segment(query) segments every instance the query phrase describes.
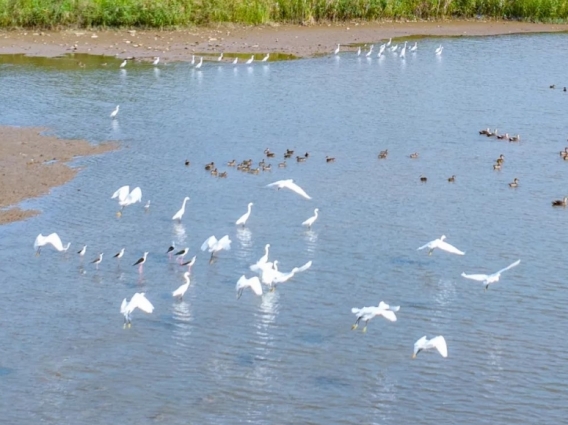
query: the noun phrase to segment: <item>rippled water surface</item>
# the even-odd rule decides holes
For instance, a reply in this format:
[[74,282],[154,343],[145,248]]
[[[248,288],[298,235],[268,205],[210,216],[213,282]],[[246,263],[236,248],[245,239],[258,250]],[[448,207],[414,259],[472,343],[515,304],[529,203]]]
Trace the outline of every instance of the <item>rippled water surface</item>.
[[[24,205],[43,210],[39,217],[1,227],[0,366],[0,410],[6,423],[173,424],[294,423],[317,424],[562,423],[565,419],[568,375],[567,306],[565,246],[568,210],[551,208],[550,201],[567,195],[568,164],[557,153],[566,146],[568,101],[564,34],[528,36],[421,40],[418,52],[402,60],[390,53],[378,61],[348,53],[320,58],[237,66],[206,62],[200,72],[181,62],[158,67],[130,63],[122,72],[113,58],[26,61],[12,57],[0,58],[0,124],[48,127],[60,137],[121,141],[120,151],[77,160],[75,166],[85,166],[74,181]],[[284,272],[312,260],[312,268],[260,298],[247,291],[237,302],[234,284],[261,255],[267,242]],[[378,318],[369,323],[368,332],[351,331],[352,307],[376,305],[381,300],[401,306],[397,323]],[[183,282],[183,270],[164,253],[172,241],[197,255],[190,288],[181,303],[170,295]],[[153,315],[134,312],[132,329],[124,329],[119,303],[139,290],[156,306]],[[244,174],[224,165],[231,159],[261,161],[266,147],[277,153],[270,172]],[[36,258],[31,244],[38,233],[56,232],[72,247],[66,255],[47,248]],[[143,202],[126,208],[121,219],[111,193],[124,184],[142,187]],[[491,273],[519,259],[523,260],[485,293],[481,284],[463,279],[460,272]],[[414,340],[442,334],[448,342],[449,357],[426,351],[411,361]],[[199,246],[210,235],[231,237],[232,248],[211,265]],[[462,257],[436,251],[431,257],[415,248],[442,235],[467,254]],[[266,183],[291,177],[313,197],[310,202],[290,192],[266,189]],[[501,142],[477,134],[485,126],[523,136],[520,143]],[[305,164],[289,160],[286,169],[276,167],[286,149],[311,153]],[[181,225],[170,220],[185,196],[191,197]],[[318,206],[321,216],[309,232],[300,225]],[[254,202],[251,218],[244,230],[233,223]],[[132,264],[145,250],[150,252],[142,277]],[[203,167],[213,160],[228,178],[214,178]],[[492,164],[501,153],[506,157],[502,172],[493,171]],[[100,252],[106,253],[98,271],[89,263]],[[124,246],[127,252],[119,264],[111,256]],[[120,103],[119,119],[111,121],[108,114]],[[433,54],[440,42],[446,47],[441,58]],[[88,245],[83,263],[75,252]],[[521,184],[514,190],[507,186],[516,176]],[[383,149],[390,151],[386,160],[376,158]],[[337,157],[335,163],[325,163],[326,155]],[[151,199],[148,213],[142,206]]]

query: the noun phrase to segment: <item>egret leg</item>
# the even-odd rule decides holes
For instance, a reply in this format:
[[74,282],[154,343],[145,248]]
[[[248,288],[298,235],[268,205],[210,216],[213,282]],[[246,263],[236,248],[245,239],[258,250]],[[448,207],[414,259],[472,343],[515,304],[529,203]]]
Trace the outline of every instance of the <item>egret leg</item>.
[[364,328],[362,330],[363,333],[366,333],[367,329],[368,320],[367,322],[366,320]]
[[430,249],[428,254],[429,256],[432,255],[433,251],[433,249]]
[[355,323],[356,324],[353,324],[351,329],[353,330],[357,329],[359,323],[361,319],[361,317],[358,317]]
[[214,260],[214,252],[212,252],[209,262],[209,264],[212,264]]
[[143,265],[141,264],[139,267],[139,273],[141,274],[143,269]]

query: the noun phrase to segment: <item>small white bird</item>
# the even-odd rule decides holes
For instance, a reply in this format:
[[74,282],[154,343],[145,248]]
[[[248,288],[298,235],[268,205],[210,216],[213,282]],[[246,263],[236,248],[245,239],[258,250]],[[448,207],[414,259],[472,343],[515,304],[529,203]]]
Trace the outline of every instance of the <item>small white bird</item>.
[[191,65],[195,65],[195,55],[192,55]]
[[76,253],[81,257],[81,260],[85,255],[87,247],[87,245],[84,245],[81,250]]
[[390,51],[394,53],[395,52],[396,52],[398,48],[398,44],[396,45],[394,45],[390,47]]
[[268,261],[268,259],[270,244],[266,244],[265,247],[265,254],[254,264],[249,267],[251,271],[256,272],[261,272],[263,267]]
[[115,109],[111,112],[110,117],[110,118],[115,119],[119,111],[119,105],[117,105]]
[[148,213],[150,206],[151,202],[149,199],[144,207],[146,213],[147,211]]
[[361,47],[358,47],[357,54],[357,56],[360,56],[361,54]]
[[435,54],[439,56],[440,55],[441,55],[443,50],[443,46],[441,45],[435,50]]
[[337,48],[334,50],[334,54],[337,55],[339,54],[340,50],[340,44],[337,44]]
[[283,188],[286,188],[293,191],[294,192],[307,199],[312,199],[303,189],[293,182],[293,179],[289,179],[285,180],[281,180],[267,185],[266,187],[277,187],[278,191],[279,190]]
[[241,297],[243,290],[248,287],[253,291],[256,295],[261,296],[263,293],[262,287],[259,278],[255,276],[251,278],[246,278],[245,275],[242,275],[237,282],[236,286],[237,296],[237,300]]
[[268,52],[265,57],[261,60],[263,62],[267,62],[270,56],[270,55]]
[[404,45],[400,53],[399,57],[403,59],[404,59],[406,54],[406,50],[407,42],[405,41]]
[[415,44],[408,50],[411,52],[416,52],[417,50],[417,42],[415,42]]
[[382,44],[379,49],[379,51],[377,55],[377,57],[380,57],[384,51],[386,47],[386,45],[384,44]]
[[251,209],[254,204],[251,201],[248,205],[248,209],[246,213],[241,216],[235,223],[237,225],[242,225],[244,228],[251,213]]
[[126,58],[120,65],[120,68],[124,68],[126,66],[127,62]]
[[387,320],[395,322],[397,319],[395,312],[399,311],[400,307],[398,306],[390,306],[382,301],[381,301],[378,306],[365,307],[361,308],[352,308],[351,312],[357,316],[356,322],[352,326],[352,330],[356,330],[361,319],[365,321],[365,325],[362,331],[366,333],[368,322],[375,317],[380,316],[384,316]]
[[195,64],[195,69],[200,69],[202,67],[203,61],[203,57],[200,57],[200,61],[196,66]]
[[145,293],[135,293],[128,303],[125,297],[121,305],[120,311],[124,316],[124,327],[131,327],[131,313],[137,308],[149,314],[153,312],[154,306],[150,302],[145,296]]
[[238,62],[238,57],[234,57],[236,58],[232,61],[232,64],[236,65]]
[[420,351],[436,348],[442,357],[446,358],[448,354],[447,351],[447,345],[444,336],[437,336],[429,340],[424,336],[414,343],[414,350],[412,358],[414,359]]
[[125,248],[122,248],[119,252],[114,255],[113,258],[116,258],[120,260],[120,258],[122,258],[124,254],[125,250]]
[[57,233],[53,233],[46,236],[41,235],[43,234],[39,234],[36,238],[34,242],[34,248],[36,251],[36,255],[39,255],[42,247],[50,243],[57,251],[62,252],[66,252],[69,248],[71,243],[70,242],[64,247],[59,236]]
[[366,54],[366,57],[370,57],[372,54],[372,50],[373,52],[374,45],[371,45],[370,49],[369,50]]
[[179,296],[181,301],[182,299],[183,301],[183,296],[189,287],[190,283],[190,273],[189,271],[184,273],[184,275],[185,283],[180,286],[172,293],[173,297],[175,297]]
[[314,212],[314,216],[313,216],[306,220],[302,223],[303,226],[307,226],[308,228],[312,228],[311,227],[317,219],[319,210],[318,208],[315,208]]
[[152,65],[157,66],[159,64],[160,60],[159,56],[158,58],[157,56],[154,61],[153,60]]
[[389,38],[389,40],[386,44],[385,46],[387,47],[391,46],[392,40],[392,38]]
[[490,284],[498,282],[500,278],[500,274],[520,264],[521,260],[519,259],[513,263],[503,269],[502,269],[495,273],[489,275],[483,274],[470,274],[462,273],[461,276],[465,278],[482,282],[485,286],[486,291]]
[[223,55],[223,51],[217,59],[217,61],[222,61],[224,53]]
[[186,202],[191,199],[189,197],[185,197],[183,201],[182,207],[180,209],[172,218],[172,220],[177,220],[180,222],[185,212]]
[[98,257],[95,260],[91,261],[91,264],[95,264],[96,269],[98,270],[98,265],[102,262],[103,258],[103,253],[100,253]]
[[428,255],[432,254],[433,250],[437,248],[454,254],[461,255],[466,254],[443,240],[447,238],[444,234],[438,239],[436,239],[418,248],[417,250],[421,250],[427,248],[429,249]]
[[228,235],[224,235],[220,240],[217,240],[215,236],[211,236],[202,244],[201,249],[203,251],[208,250],[211,254],[210,263],[212,263],[216,253],[222,250],[230,250],[230,246],[231,242]]
[[253,63],[254,59],[254,55],[252,55],[251,58],[246,61],[247,66],[248,65]]
[[309,261],[301,267],[297,267],[293,268],[291,272],[285,273],[278,271],[278,261],[276,260],[272,263],[267,262],[261,269],[262,271],[260,279],[262,283],[270,287],[271,290],[274,290],[276,285],[282,283],[286,282],[296,275],[296,273],[302,272],[307,270],[312,266],[312,261]]

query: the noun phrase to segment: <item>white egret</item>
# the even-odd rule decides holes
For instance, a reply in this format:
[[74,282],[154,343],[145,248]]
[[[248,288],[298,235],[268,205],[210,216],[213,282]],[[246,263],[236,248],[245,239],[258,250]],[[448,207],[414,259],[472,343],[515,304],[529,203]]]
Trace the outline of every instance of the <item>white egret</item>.
[[103,253],[100,253],[98,257],[95,260],[91,261],[91,264],[95,264],[96,269],[98,270],[98,265],[102,262],[103,258]]
[[254,55],[252,55],[251,58],[246,61],[247,66],[248,65],[252,64],[252,63],[254,60]]
[[436,348],[442,357],[446,358],[448,354],[447,351],[447,345],[444,337],[440,335],[428,340],[426,336],[424,336],[414,343],[414,350],[412,358],[414,359],[420,351]]
[[384,51],[386,47],[386,45],[384,44],[382,44],[379,49],[379,51],[377,55],[377,57],[380,57]]
[[117,258],[119,260],[123,257],[125,250],[125,248],[122,248],[119,252],[114,255],[113,258]]
[[387,47],[391,46],[392,40],[392,38],[389,38],[389,40],[386,44],[386,48]]
[[381,301],[378,306],[365,307],[361,308],[352,308],[351,312],[356,315],[357,318],[355,324],[352,325],[352,330],[356,330],[361,319],[365,321],[365,325],[362,331],[366,333],[368,322],[375,317],[380,316],[384,316],[387,320],[395,322],[397,319],[395,312],[399,311],[400,307],[398,306],[390,306],[382,301]]
[[127,64],[127,60],[126,59],[120,64],[120,68],[124,68]]
[[181,265],[181,263],[187,253],[188,253],[189,249],[188,247],[185,248],[179,251],[174,254],[178,259]]
[[223,55],[223,51],[217,59],[217,61],[222,61],[224,53]]
[[237,300],[241,297],[243,290],[248,287],[253,291],[256,295],[261,296],[263,293],[262,287],[259,278],[255,276],[251,278],[246,278],[245,275],[242,275],[237,282],[236,286],[237,296]]
[[312,261],[308,261],[307,263],[300,267],[294,267],[291,272],[285,273],[278,271],[278,261],[276,260],[272,263],[267,262],[262,268],[261,279],[260,277],[262,283],[268,286],[273,290],[274,290],[276,284],[284,283],[294,277],[296,273],[302,272],[307,270],[312,266]]
[[438,239],[436,239],[418,248],[420,250],[427,248],[429,249],[428,255],[432,254],[433,250],[437,248],[454,254],[461,255],[466,254],[443,240],[447,238],[444,234]]
[[361,54],[361,47],[358,47],[357,54],[357,56],[360,56]]
[[137,308],[149,314],[153,313],[154,307],[150,302],[145,296],[145,293],[135,293],[128,303],[125,297],[121,305],[120,311],[124,316],[124,327],[131,327],[131,313]]
[[191,65],[195,65],[195,55],[192,55]]
[[195,69],[200,69],[202,67],[203,61],[203,57],[200,57],[200,61],[196,66],[195,64]]
[[231,242],[228,235],[224,235],[220,240],[217,240],[215,236],[211,236],[205,240],[201,247],[202,251],[208,250],[211,254],[210,263],[212,263],[216,253],[222,250],[230,250],[230,246]]
[[139,258],[133,265],[134,266],[138,265],[139,267],[139,273],[142,273],[143,269],[143,266],[146,261],[149,252],[144,252],[143,257]]
[[248,209],[246,213],[241,216],[235,223],[237,225],[242,225],[244,228],[251,213],[251,209],[254,204],[251,201],[248,205]]
[[182,299],[183,301],[183,296],[189,287],[190,283],[190,275],[189,271],[184,273],[184,275],[185,283],[180,286],[174,291],[173,290],[172,296],[175,297],[179,296],[181,301]]
[[270,56],[270,55],[268,52],[265,57],[260,61],[263,62],[267,62]]
[[435,50],[435,54],[439,56],[440,55],[441,55],[443,50],[443,46],[441,45]]
[[149,199],[144,207],[146,213],[147,211],[148,213],[150,206],[151,202]]
[[312,199],[303,189],[293,182],[293,179],[289,179],[285,180],[281,180],[267,185],[266,187],[277,187],[278,191],[279,190],[283,188],[286,188],[293,191],[294,192],[307,199]]
[[191,272],[191,269],[193,265],[194,265],[196,260],[196,256],[193,256],[191,259],[185,262],[181,263],[181,266],[188,266],[188,271]]
[[232,64],[236,65],[238,62],[238,57],[235,57],[235,58],[232,63]]
[[250,270],[255,272],[259,272],[262,271],[262,267],[267,263],[268,259],[270,244],[266,244],[265,247],[265,254],[258,260],[256,264],[250,266]]
[[39,255],[42,247],[50,243],[57,251],[62,252],[66,252],[69,248],[71,243],[70,242],[64,247],[59,236],[57,233],[53,233],[46,236],[44,236],[40,233],[36,238],[34,242],[34,248],[36,251],[36,255]]
[[87,247],[87,245],[84,245],[81,250],[76,253],[81,257],[81,259],[85,256]]
[[314,210],[314,216],[313,216],[306,220],[302,223],[303,226],[307,226],[308,228],[312,228],[311,227],[317,219],[319,210],[320,209],[316,208]]
[[119,111],[119,105],[117,105],[115,109],[111,112],[110,117],[110,118],[115,119]]
[[159,56],[158,58],[157,56],[154,61],[153,60],[152,65],[157,66],[159,64],[160,60]]
[[415,43],[409,50],[409,51],[414,53],[415,52],[417,51],[417,42],[415,42]]
[[404,45],[400,53],[399,57],[403,59],[404,59],[406,54],[406,50],[407,42],[405,41]]
[[372,54],[372,50],[373,52],[374,45],[371,45],[370,49],[369,50],[366,54],[366,57],[370,57]]
[[498,282],[500,278],[500,274],[520,264],[521,260],[520,259],[495,273],[489,275],[485,274],[470,274],[462,273],[461,276],[465,278],[482,282],[485,286],[486,291],[490,284]]
[[185,212],[186,202],[191,199],[190,198],[186,196],[183,201],[182,206],[178,212],[176,212],[172,218],[172,220],[177,220],[180,222]]
[[339,54],[340,50],[340,44],[337,44],[337,48],[334,50],[334,54],[337,55]]
[[[142,194],[141,190],[138,186],[129,193],[129,186],[127,185],[120,188],[112,195],[111,199],[117,198],[118,200],[119,206],[121,206],[121,211],[126,206],[133,204],[137,202],[141,202]],[[119,211],[117,214],[120,216],[122,213]]]

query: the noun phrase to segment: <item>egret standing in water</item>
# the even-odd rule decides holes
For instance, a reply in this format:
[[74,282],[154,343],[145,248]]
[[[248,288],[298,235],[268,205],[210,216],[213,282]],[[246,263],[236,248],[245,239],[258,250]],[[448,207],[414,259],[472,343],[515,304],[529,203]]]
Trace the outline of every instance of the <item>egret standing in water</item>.
[[276,260],[272,263],[266,263],[261,269],[262,271],[260,279],[262,283],[270,287],[270,290],[273,291],[276,285],[282,283],[286,282],[295,276],[296,273],[302,272],[307,270],[312,266],[312,261],[308,261],[307,263],[300,267],[294,267],[291,272],[285,273],[278,271],[278,261]]
[[190,275],[189,271],[184,273],[184,275],[185,283],[183,284],[179,287],[172,293],[173,297],[177,297],[178,296],[180,297],[180,301],[183,300],[183,296],[187,290],[190,284]]
[[337,55],[339,54],[340,50],[340,44],[337,44],[337,48],[334,50],[334,54]]
[[237,225],[242,225],[244,228],[251,213],[251,209],[254,204],[251,201],[248,205],[248,209],[246,213],[241,216],[235,223]]
[[128,327],[129,329],[131,326],[131,313],[137,308],[149,314],[153,313],[154,307],[150,302],[145,296],[145,293],[135,293],[128,303],[125,297],[121,305],[120,311],[124,316],[124,328]]
[[489,275],[485,274],[470,274],[462,273],[461,276],[465,278],[482,282],[485,286],[486,291],[488,289],[490,284],[498,282],[500,278],[500,274],[520,264],[521,260],[520,259],[506,267],[494,273]]
[[249,65],[253,63],[254,59],[254,55],[252,55],[251,58],[246,61],[246,64]]
[[178,222],[181,222],[181,220],[185,212],[186,202],[191,199],[189,197],[185,197],[183,201],[182,206],[178,212],[176,212],[172,218],[172,220],[178,220]]
[[200,57],[200,61],[196,66],[195,64],[195,69],[200,69],[202,67],[203,61],[203,57]]
[[136,261],[133,265],[134,266],[138,265],[139,267],[139,273],[141,274],[143,270],[143,266],[146,261],[148,254],[148,252],[144,252],[143,257],[142,257]]
[[115,109],[111,112],[110,117],[110,118],[115,119],[119,111],[119,105],[117,105]]
[[397,319],[395,312],[399,311],[400,307],[398,306],[391,306],[381,301],[378,306],[367,307],[359,308],[351,308],[352,313],[356,315],[357,319],[354,325],[352,325],[352,330],[356,330],[361,319],[365,321],[365,325],[362,331],[366,333],[368,322],[375,317],[380,316],[384,316],[387,320],[395,322]]
[[235,57],[235,58],[232,62],[233,65],[236,65],[238,62],[238,57]]
[[428,340],[426,336],[424,336],[414,343],[414,351],[412,356],[413,360],[421,351],[433,349],[437,349],[440,354],[445,358],[447,357],[447,345],[444,337],[440,335]]
[[438,56],[440,56],[441,55],[443,50],[443,46],[441,45],[435,50],[435,54]]
[[245,288],[250,288],[256,295],[261,296],[263,292],[260,280],[257,276],[250,278],[246,278],[245,275],[242,275],[237,282],[236,287],[237,295],[237,299],[240,299],[242,293]]
[[41,247],[46,246],[44,245],[51,244],[58,252],[66,252],[69,248],[71,243],[70,242],[64,247],[59,236],[57,233],[53,233],[46,236],[41,235],[43,234],[39,234],[36,238],[34,242],[34,248],[36,251],[36,255],[39,255],[41,251]]
[[319,209],[315,207],[314,212],[314,216],[313,216],[306,220],[302,223],[303,226],[307,226],[310,230],[311,228],[311,227],[315,222],[317,220],[318,216]]
[[452,245],[451,245],[443,241],[447,238],[444,234],[438,239],[436,239],[418,248],[420,250],[427,248],[429,249],[428,255],[431,255],[433,251],[437,248],[445,251],[451,253],[459,255],[464,255],[465,253],[461,251]]
[[226,235],[219,240],[217,240],[215,236],[211,236],[202,244],[201,249],[203,251],[208,250],[211,254],[210,260],[210,264],[212,263],[217,252],[224,250],[230,250],[230,246],[231,242],[228,235]]
[[157,56],[154,61],[153,60],[152,65],[157,66],[159,64],[160,60],[159,56],[158,58]]
[[124,68],[127,64],[127,60],[126,59],[120,64],[120,68]]
[[267,62],[270,56],[270,55],[268,52],[265,57],[260,61],[263,62]]
[[267,263],[268,259],[270,244],[266,244],[265,247],[265,254],[258,260],[256,264],[250,266],[250,270],[255,272],[259,272],[262,271],[262,267]]

